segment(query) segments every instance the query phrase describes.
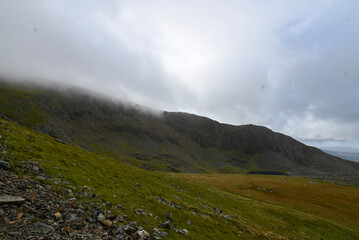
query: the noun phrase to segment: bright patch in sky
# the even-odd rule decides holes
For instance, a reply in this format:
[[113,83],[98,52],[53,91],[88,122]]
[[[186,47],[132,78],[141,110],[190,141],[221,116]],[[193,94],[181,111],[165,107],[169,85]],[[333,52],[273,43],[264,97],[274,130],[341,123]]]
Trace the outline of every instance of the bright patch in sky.
[[243,0],[205,1],[111,1],[40,1],[0,0],[0,75],[5,78],[42,81],[48,83],[57,82],[85,87],[113,97],[132,101],[155,108],[174,111],[181,110],[207,116],[226,123],[237,124],[251,123],[266,126],[299,139],[350,142],[359,141],[359,67],[359,16],[357,12],[359,2],[355,0],[326,1],[292,0],[247,1]]

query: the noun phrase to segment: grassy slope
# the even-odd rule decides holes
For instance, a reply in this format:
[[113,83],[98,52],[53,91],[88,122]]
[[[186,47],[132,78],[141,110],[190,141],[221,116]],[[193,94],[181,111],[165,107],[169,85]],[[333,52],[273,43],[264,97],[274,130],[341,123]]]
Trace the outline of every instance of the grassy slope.
[[[38,161],[48,175],[70,182],[77,190],[86,185],[105,200],[116,204],[120,203],[127,207],[121,214],[126,214],[131,221],[135,220],[148,230],[156,226],[165,220],[164,212],[170,212],[173,216],[177,228],[187,228],[190,233],[187,239],[238,239],[239,234],[249,239],[318,239],[322,238],[327,239],[359,239],[359,231],[334,222],[322,219],[313,215],[259,200],[240,196],[200,183],[193,183],[162,173],[157,173],[139,169],[116,160],[98,155],[69,144],[63,144],[55,141],[52,137],[42,134],[0,118],[0,144],[8,146],[1,151],[1,155],[8,158],[13,168],[21,174],[24,174],[19,161]],[[155,199],[159,196],[184,207],[182,211],[160,203]],[[154,215],[139,216],[134,214],[134,210],[140,208]],[[171,230],[169,239],[183,239],[184,237]],[[221,209],[229,218],[216,214],[214,208]],[[191,225],[185,224],[188,219],[192,221]],[[339,188],[343,193],[349,188]],[[136,183],[140,183],[141,187],[136,187]]]

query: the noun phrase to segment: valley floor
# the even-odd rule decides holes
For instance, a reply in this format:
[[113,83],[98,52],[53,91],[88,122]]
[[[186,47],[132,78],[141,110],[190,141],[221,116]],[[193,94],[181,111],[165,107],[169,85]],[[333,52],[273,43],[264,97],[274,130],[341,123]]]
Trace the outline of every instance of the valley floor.
[[236,195],[255,199],[293,209],[315,215],[325,219],[329,219],[352,228],[359,229],[359,189],[354,186],[343,186],[315,179],[299,177],[287,176],[252,175],[238,174],[169,174],[187,181],[206,184]]

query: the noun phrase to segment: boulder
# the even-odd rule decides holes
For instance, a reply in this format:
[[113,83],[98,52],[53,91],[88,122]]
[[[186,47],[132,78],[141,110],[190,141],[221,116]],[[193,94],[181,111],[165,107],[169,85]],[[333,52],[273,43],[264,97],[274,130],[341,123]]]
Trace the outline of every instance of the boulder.
[[25,199],[20,197],[13,196],[7,195],[1,195],[0,198],[0,205],[16,204],[14,205],[20,204],[25,201]]
[[41,222],[38,222],[33,224],[35,228],[41,231],[41,232],[48,233],[54,232],[56,230],[51,226]]
[[137,235],[142,239],[150,239],[150,234],[145,230],[139,230],[141,231],[137,231]]
[[0,169],[3,169],[8,171],[9,169],[10,171],[10,166],[8,162],[1,160],[0,161]]
[[98,222],[103,223],[101,224],[105,225],[109,227],[112,226],[112,221],[108,219],[106,219],[104,215],[102,214],[104,213],[100,213],[97,217]]
[[186,236],[188,235],[188,230],[186,229],[180,229],[178,232],[183,235],[187,235]]

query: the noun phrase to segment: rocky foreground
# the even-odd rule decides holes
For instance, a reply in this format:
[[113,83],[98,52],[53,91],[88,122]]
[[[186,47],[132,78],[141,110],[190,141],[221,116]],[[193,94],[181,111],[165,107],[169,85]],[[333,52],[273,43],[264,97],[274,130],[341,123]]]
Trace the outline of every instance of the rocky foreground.
[[[126,208],[121,205],[114,206],[110,203],[104,202],[88,188],[81,189],[78,193],[66,188],[61,189],[62,182],[56,179],[54,180],[42,173],[40,168],[35,162],[22,162],[23,166],[29,171],[27,176],[20,178],[5,167],[0,168],[0,239],[109,239],[122,239],[130,240],[141,239],[161,239],[161,237],[167,237],[167,232],[154,228],[152,236],[135,222],[130,222],[126,215],[120,216],[115,214],[116,210]],[[80,201],[85,198],[90,196],[91,201]],[[56,192],[64,192],[65,194],[59,194]]]

